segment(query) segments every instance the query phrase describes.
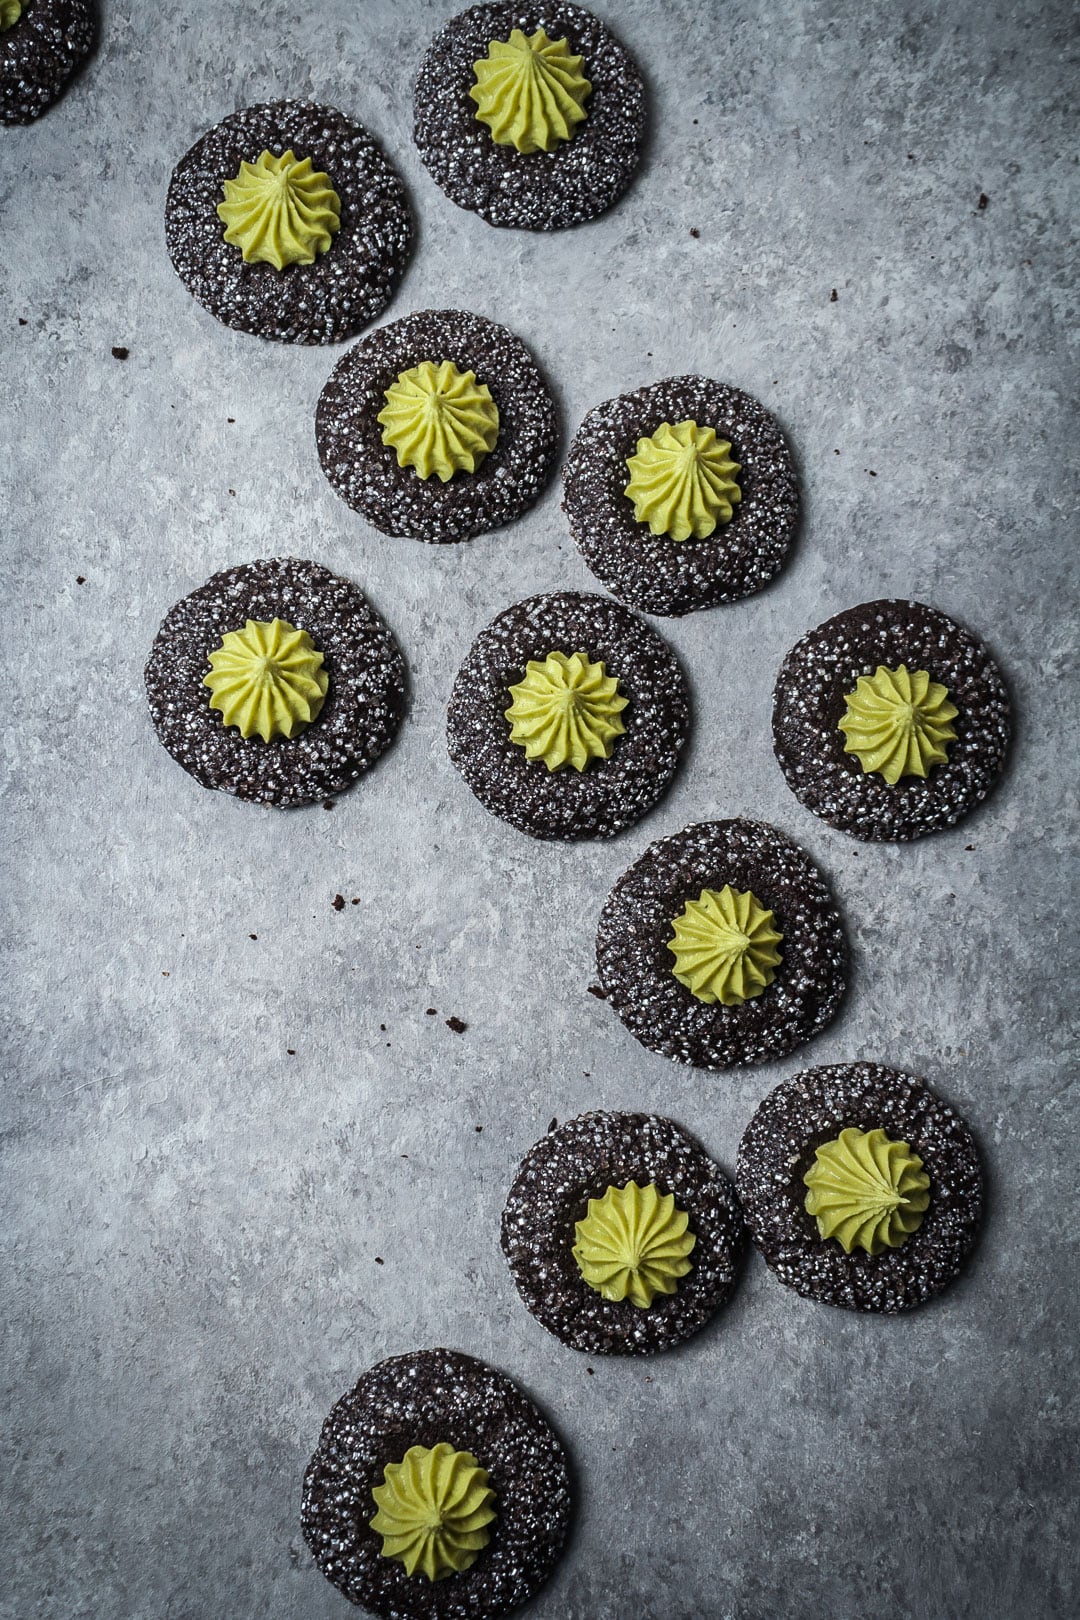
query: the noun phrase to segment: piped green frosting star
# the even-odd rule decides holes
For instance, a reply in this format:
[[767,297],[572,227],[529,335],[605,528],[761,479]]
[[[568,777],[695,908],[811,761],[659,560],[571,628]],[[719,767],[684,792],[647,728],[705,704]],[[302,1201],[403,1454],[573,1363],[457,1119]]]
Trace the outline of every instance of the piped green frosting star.
[[426,361],[400,374],[383,395],[387,403],[376,419],[383,426],[382,442],[395,450],[399,467],[411,466],[425,480],[434,474],[445,484],[457,471],[473,472],[496,444],[499,430],[499,411],[486,384],[478,382],[472,369],[462,372],[450,361]]
[[906,776],[926,777],[933,765],[947,762],[948,746],[958,735],[950,723],[960,711],[949,700],[947,687],[932,680],[926,670],[909,671],[903,663],[894,670],[879,664],[873,676],[859,677],[854,691],[845,694],[845,714],[838,724],[846,739],[843,751],[856,756],[865,773],[879,773],[890,786]]
[[702,889],[698,900],[689,900],[683,912],[673,921],[673,936],[666,947],[676,957],[672,973],[698,999],[709,1004],[736,1005],[756,997],[772,982],[781,957],[778,948],[783,935],[773,927],[774,913],[763,907],[753,894],[725,885],[721,891]]
[[5,32],[18,21],[25,8],[22,0],[0,0],[0,33]]
[[813,1164],[803,1178],[808,1191],[805,1200],[806,1212],[815,1218],[821,1239],[835,1238],[849,1255],[857,1246],[872,1256],[901,1245],[919,1227],[930,1201],[928,1177],[919,1158],[906,1142],[891,1140],[880,1127],[867,1132],[851,1127],[842,1130],[837,1138],[818,1146]]
[[633,502],[635,521],[647,524],[651,533],[679,541],[708,538],[720,524],[730,523],[735,505],[741,501],[741,490],[734,477],[742,468],[730,457],[731,443],[717,437],[715,430],[688,419],[675,425],[663,422],[652,436],[638,439],[636,453],[625,461],[631,477],[623,493]]
[[675,1294],[679,1280],[691,1270],[689,1256],[697,1240],[688,1230],[688,1215],[677,1208],[673,1194],[663,1195],[652,1182],[643,1187],[632,1180],[623,1187],[609,1186],[602,1198],[589,1200],[587,1216],[575,1225],[576,1240],[572,1253],[585,1282],[608,1300],[629,1302],[640,1309],[649,1308],[657,1294]]
[[626,731],[621,715],[629,700],[618,693],[618,678],[608,676],[603,662],[591,662],[581,651],[568,656],[555,650],[543,660],[529,660],[523,681],[508,688],[513,701],[504,716],[510,723],[510,741],[524,748],[527,759],[541,759],[552,773],[568,765],[580,772],[594,759],[605,759],[611,756],[617,738]]
[[291,738],[313,721],[321,710],[330,681],[323,666],[323,654],[316,649],[308,633],[280,619],[268,622],[247,620],[244,629],[225,633],[219,648],[209,654],[210,671],[202,682],[211,691],[210,707],[221,713],[224,726],[235,726],[246,739],[258,734],[266,743],[277,737]]
[[265,149],[254,163],[242,161],[236,178],[224,180],[224,201],[217,205],[217,214],[225,225],[225,241],[240,248],[245,263],[266,262],[279,271],[294,263],[310,264],[329,249],[340,224],[341,202],[326,173],[315,171],[310,157],[298,160],[291,149],[278,158]]
[[407,1450],[402,1461],[385,1465],[383,1483],[371,1491],[378,1510],[369,1523],[382,1539],[381,1556],[401,1562],[408,1576],[424,1575],[432,1583],[467,1570],[490,1539],[489,1525],[496,1518],[495,1495],[489,1484],[489,1476],[470,1452],[456,1450],[445,1441],[430,1449],[416,1444]]
[[469,93],[477,105],[476,119],[488,125],[494,143],[513,146],[519,153],[549,152],[568,139],[587,115],[583,104],[591,92],[591,83],[582,75],[583,59],[570,51],[567,39],[551,41],[542,27],[529,37],[516,27],[507,41],[491,40],[487,57],[473,63],[475,83]]

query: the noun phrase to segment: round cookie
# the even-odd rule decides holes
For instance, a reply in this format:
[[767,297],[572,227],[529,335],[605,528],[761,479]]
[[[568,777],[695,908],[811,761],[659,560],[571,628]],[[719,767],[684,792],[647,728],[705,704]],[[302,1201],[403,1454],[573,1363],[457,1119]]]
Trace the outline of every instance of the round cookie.
[[97,34],[96,7],[87,0],[25,0],[19,17],[0,33],[0,124],[25,125],[37,119],[60,98],[70,79],[92,50]]
[[[780,1058],[818,1033],[833,1019],[844,993],[847,953],[841,919],[819,872],[798,847],[769,825],[741,819],[696,824],[654,843],[616,883],[601,913],[597,935],[597,966],[606,999],[632,1034],[646,1047],[682,1062],[715,1069]],[[759,994],[735,1006],[701,1000],[674,975],[675,959],[668,948],[675,920],[703,889],[721,890],[726,886],[751,894],[772,912],[783,939],[774,978]]]
[[[390,631],[357,586],[312,562],[280,558],[250,563],[221,572],[169,609],[156,638],[144,673],[151,715],[165,749],[204,787],[217,788],[247,800],[286,807],[315,803],[346,790],[379,756],[394,738],[405,706],[405,670],[400,651]],[[202,681],[210,668],[208,660],[227,632],[242,629],[247,619],[269,622],[278,617],[309,633],[329,675],[329,689],[318,716],[297,735],[267,742],[223,724]]]
[[[456,542],[515,521],[535,502],[549,475],[558,443],[555,407],[542,376],[526,347],[502,325],[465,311],[419,311],[373,332],[341,358],[321,392],[316,415],[316,440],[323,471],[340,497],[383,533],[408,536],[430,543]],[[446,484],[434,476],[424,479],[410,466],[399,467],[396,452],[384,442],[378,418],[386,403],[386,391],[401,373],[428,361],[449,361],[487,387],[499,411],[497,442],[473,472],[457,472]]]
[[[597,18],[579,6],[559,3],[543,8],[506,4],[479,4],[454,17],[434,39],[417,75],[414,98],[414,139],[425,166],[451,201],[480,215],[492,225],[548,231],[578,224],[603,212],[624,193],[640,160],[646,128],[645,89],[635,62]],[[497,144],[470,94],[475,82],[473,63],[487,56],[491,40],[507,41],[515,28],[530,37],[542,26],[551,40],[567,39],[571,53],[584,59],[582,70],[591,85],[582,122],[551,151],[520,152],[512,145]]]
[[[173,173],[166,204],[166,241],[175,270],[195,299],[226,326],[268,339],[299,344],[330,344],[354,335],[384,310],[401,278],[412,245],[412,224],[406,194],[398,174],[366,130],[333,108],[297,101],[283,101],[242,109],[209,131],[183,157]],[[310,263],[289,263],[282,271],[265,262],[246,262],[240,247],[225,240],[225,227],[216,210],[224,198],[224,183],[237,177],[242,162],[254,164],[265,149],[279,157],[289,149],[327,175],[340,201],[340,225],[329,247]]]
[[[879,600],[845,610],[803,637],[786,657],[775,685],[773,715],[774,750],[790,788],[802,804],[837,829],[867,841],[907,841],[954,824],[984,798],[1002,771],[1010,737],[1010,706],[1001,674],[983,645],[943,613],[915,601]],[[872,676],[878,666],[895,667],[927,671],[933,681],[944,686],[958,713],[952,722],[957,736],[947,747],[947,761],[932,765],[926,777],[904,776],[891,786],[880,774],[865,772],[854,754],[845,753],[845,734],[838,728],[845,712],[845,699],[861,677]]]
[[[508,608],[480,633],[457,674],[448,706],[447,737],[451,759],[485,809],[535,838],[571,840],[612,836],[638,820],[662,797],[673,775],[689,728],[689,699],[685,681],[673,651],[644,620],[607,598],[593,594],[562,592],[531,597]],[[510,687],[521,681],[531,660],[543,661],[554,651],[584,654],[590,661],[601,662],[628,702],[620,717],[626,731],[615,739],[610,758],[592,757],[581,772],[569,765],[552,772],[542,758],[528,758],[523,746],[511,740],[511,727],[505,716],[511,704]]]
[[[760,1104],[739,1144],[736,1186],[753,1241],[779,1279],[805,1297],[859,1311],[894,1313],[915,1307],[944,1289],[960,1270],[976,1238],[981,1220],[983,1185],[978,1149],[966,1124],[920,1079],[874,1063],[858,1063],[810,1069],[779,1085]],[[838,1240],[820,1238],[815,1218],[806,1212],[804,1175],[814,1161],[816,1149],[850,1127],[862,1131],[881,1129],[892,1140],[906,1142],[922,1160],[930,1181],[930,1202],[917,1229],[899,1246],[874,1255],[857,1248],[847,1255]]]
[[[570,1347],[594,1354],[649,1354],[669,1348],[693,1335],[728,1299],[734,1287],[745,1238],[744,1224],[732,1183],[687,1133],[669,1119],[641,1114],[593,1112],[554,1129],[532,1147],[523,1160],[504,1208],[500,1243],[525,1306],[552,1333]],[[671,1295],[658,1294],[645,1309],[626,1300],[609,1300],[585,1281],[573,1255],[576,1223],[585,1218],[590,1199],[601,1199],[610,1186],[622,1187],[632,1180],[674,1197],[676,1208],[689,1216],[689,1229],[696,1241],[690,1254],[691,1268]]]
[[[792,458],[776,419],[755,399],[738,389],[698,376],[673,377],[600,404],[586,416],[571,444],[564,469],[564,508],[573,537],[590,569],[616,597],[646,612],[676,616],[738,600],[764,588],[781,568],[795,532],[799,509],[798,483]],[[633,501],[624,493],[630,478],[626,460],[635,454],[639,439],[651,437],[664,422],[674,425],[687,420],[714,429],[718,438],[730,442],[742,495],[729,520],[703,539],[675,540],[636,520]]]
[[[560,1556],[570,1523],[571,1501],[567,1460],[559,1439],[531,1400],[500,1372],[469,1356],[441,1348],[392,1357],[372,1367],[330,1412],[305,1475],[301,1511],[302,1530],[320,1571],[351,1601],[391,1620],[476,1620],[505,1615],[529,1600],[546,1580]],[[382,1556],[382,1539],[368,1524],[377,1509],[371,1490],[382,1483],[386,1464],[399,1462],[411,1446],[435,1447],[440,1441],[472,1454],[489,1475],[496,1511],[489,1540],[468,1569],[433,1583],[421,1575],[408,1576],[401,1561]]]

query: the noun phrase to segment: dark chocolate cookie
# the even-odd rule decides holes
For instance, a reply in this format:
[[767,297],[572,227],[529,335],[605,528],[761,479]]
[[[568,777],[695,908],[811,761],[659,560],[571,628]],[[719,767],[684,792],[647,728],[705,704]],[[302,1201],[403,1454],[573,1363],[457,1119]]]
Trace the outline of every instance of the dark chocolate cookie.
[[[390,1620],[472,1620],[505,1615],[529,1600],[546,1580],[562,1551],[572,1513],[568,1464],[561,1443],[534,1403],[503,1374],[468,1355],[434,1348],[384,1360],[368,1371],[330,1413],[305,1475],[301,1514],[303,1532],[320,1571],[352,1602]],[[489,1541],[469,1568],[433,1583],[421,1575],[408,1576],[401,1561],[383,1557],[381,1537],[368,1524],[377,1509],[371,1490],[383,1483],[385,1465],[399,1462],[412,1445],[434,1448],[440,1441],[472,1454],[489,1475],[496,1511]]]
[[[597,962],[601,985],[613,1009],[640,1043],[671,1058],[705,1068],[721,1068],[779,1058],[819,1033],[834,1017],[844,993],[847,953],[841,919],[819,872],[801,850],[770,825],[741,819],[696,824],[654,843],[616,883],[602,911],[597,932]],[[726,885],[751,894],[772,913],[783,938],[774,978],[758,995],[735,1006],[701,1001],[673,974],[674,958],[668,947],[675,917],[706,888],[719,892]]]
[[[267,339],[302,344],[330,344],[354,335],[384,310],[400,280],[412,244],[412,224],[406,194],[398,174],[367,131],[332,108],[295,100],[249,107],[230,116],[198,140],[174,170],[166,204],[166,240],[175,270],[197,301],[226,325]],[[298,159],[310,158],[315,170],[326,173],[341,202],[340,226],[328,250],[309,264],[293,262],[280,271],[267,262],[245,262],[240,247],[225,241],[225,227],[217,213],[225,181],[237,176],[242,162],[254,163],[265,149],[278,157],[291,148]]]
[[[790,787],[801,803],[836,828],[866,841],[909,840],[954,824],[986,796],[1002,770],[1010,738],[1010,706],[1001,674],[983,645],[943,613],[914,601],[880,600],[845,610],[803,637],[784,660],[775,686],[773,716],[774,750]],[[895,667],[927,671],[933,681],[944,686],[958,713],[952,723],[957,737],[948,745],[946,762],[931,766],[927,777],[905,776],[891,786],[880,774],[865,772],[855,755],[844,752],[845,735],[839,728],[847,696],[861,677],[872,676],[878,666]]]
[[[476,212],[493,225],[538,230],[559,229],[593,218],[614,203],[628,186],[640,158],[646,127],[645,90],[636,64],[596,17],[578,6],[560,3],[541,8],[509,4],[479,4],[453,18],[434,39],[415,80],[414,137],[422,160],[442,190],[458,205]],[[571,52],[584,58],[583,72],[593,87],[585,104],[587,115],[570,136],[550,151],[519,152],[514,146],[497,144],[469,94],[475,82],[473,63],[487,56],[491,40],[507,41],[513,28],[531,36],[542,26],[551,40],[566,38]]]
[[[281,558],[255,562],[223,571],[169,609],[156,638],[144,673],[151,715],[161,741],[178,762],[205,787],[221,789],[244,799],[286,807],[317,802],[344,791],[378,758],[395,736],[405,705],[405,668],[394,637],[358,587],[312,562]],[[225,727],[203,683],[210,655],[226,632],[243,628],[247,619],[268,622],[278,617],[307,632],[324,658],[330,685],[319,716],[296,736],[264,742],[258,735],[245,739],[235,727]]]
[[86,0],[25,0],[19,17],[0,34],[0,123],[11,125],[30,124],[58,101],[70,79],[92,50],[97,34],[96,6]]
[[[811,1069],[779,1085],[761,1103],[745,1132],[738,1151],[736,1185],[753,1241],[780,1280],[808,1299],[862,1311],[894,1313],[915,1307],[944,1289],[958,1273],[977,1236],[982,1212],[982,1175],[977,1147],[967,1126],[921,1079],[872,1063],[857,1063]],[[880,1128],[892,1140],[906,1142],[922,1160],[930,1181],[930,1200],[920,1225],[901,1245],[874,1255],[857,1248],[847,1255],[838,1240],[820,1238],[816,1219],[806,1212],[804,1175],[813,1163],[816,1149],[850,1127],[867,1132]]]
[[[603,403],[587,415],[571,444],[564,470],[564,508],[572,534],[591,570],[614,595],[645,612],[675,616],[741,599],[765,587],[781,568],[795,532],[800,505],[795,467],[778,423],[759,402],[740,390],[697,375],[671,378]],[[639,438],[650,438],[664,421],[674,425],[689,419],[731,443],[742,497],[729,520],[704,539],[677,540],[651,533],[648,524],[636,521],[633,502],[624,492],[630,477],[626,460],[635,454]]]
[[[341,498],[385,534],[410,536],[432,544],[458,541],[514,521],[534,503],[550,473],[557,445],[556,410],[541,374],[525,346],[503,326],[465,311],[420,311],[376,330],[341,358],[321,392],[316,415],[316,440],[323,471]],[[435,475],[423,480],[412,466],[399,467],[396,452],[383,442],[378,416],[386,404],[385,392],[401,373],[424,363],[448,360],[489,389],[499,412],[498,439],[474,472],[459,471],[445,484]]]
[[[612,836],[638,820],[660,799],[672,777],[689,727],[689,701],[685,681],[673,652],[645,621],[606,597],[564,591],[526,599],[504,611],[478,635],[455,680],[448,708],[447,738],[450,757],[484,808],[535,838],[572,840]],[[609,758],[593,757],[581,772],[569,765],[551,772],[542,758],[528,758],[523,747],[511,739],[511,727],[504,715],[511,704],[510,687],[523,679],[529,660],[545,660],[551,652],[583,653],[592,662],[603,662],[607,676],[619,680],[619,692],[629,700],[620,717],[625,727]]]
[[[596,1112],[584,1115],[549,1132],[528,1151],[520,1167],[503,1212],[501,1242],[510,1269],[526,1307],[552,1333],[570,1347],[591,1353],[649,1354],[669,1348],[696,1333],[732,1293],[745,1238],[744,1224],[732,1183],[687,1133],[669,1119],[641,1114]],[[674,1195],[676,1208],[687,1214],[696,1243],[690,1255],[692,1270],[679,1280],[676,1293],[656,1296],[647,1308],[605,1298],[585,1281],[573,1255],[576,1223],[586,1218],[589,1200],[602,1198],[610,1186],[624,1187],[630,1181],[655,1184],[661,1195]]]

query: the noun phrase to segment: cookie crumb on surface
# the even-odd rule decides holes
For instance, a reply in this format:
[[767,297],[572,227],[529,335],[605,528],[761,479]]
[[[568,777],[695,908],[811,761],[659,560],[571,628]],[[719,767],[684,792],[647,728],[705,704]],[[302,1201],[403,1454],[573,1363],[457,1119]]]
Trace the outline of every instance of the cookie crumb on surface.
[[465,1032],[468,1026],[465,1022],[456,1016],[452,1016],[445,1021],[448,1028],[453,1032],[459,1034]]
[[340,911],[344,909],[346,902],[341,894],[336,894],[332,901],[332,906],[335,911]]
[[111,353],[116,360],[121,361],[126,360],[129,356],[130,350],[125,346],[112,346]]

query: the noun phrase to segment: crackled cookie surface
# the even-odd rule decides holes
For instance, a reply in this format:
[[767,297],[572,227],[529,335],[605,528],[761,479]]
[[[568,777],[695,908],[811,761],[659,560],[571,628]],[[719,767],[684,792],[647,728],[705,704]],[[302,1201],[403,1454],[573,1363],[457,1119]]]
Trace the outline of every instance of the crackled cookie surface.
[[[692,1335],[726,1302],[734,1287],[745,1236],[742,1218],[731,1182],[691,1136],[669,1119],[635,1113],[591,1112],[548,1132],[525,1154],[502,1216],[502,1248],[524,1303],[543,1325],[570,1347],[594,1354],[649,1354],[669,1348]],[[597,1285],[612,1273],[594,1269],[600,1244],[587,1227],[590,1212],[611,1227],[611,1190],[622,1191],[629,1185],[654,1189],[660,1198],[651,1225],[655,1234],[651,1283],[664,1282],[646,1305],[633,1301],[634,1285],[611,1289],[625,1297],[606,1297]],[[637,1296],[640,1302],[651,1290],[646,1285]]]
[[803,637],[786,657],[776,682],[773,711],[774,750],[789,785],[801,803],[836,828],[868,841],[910,840],[955,824],[986,796],[1003,769],[1011,734],[1010,707],[1002,676],[986,648],[973,635],[938,610],[914,601],[878,600],[845,610]]
[[97,35],[97,14],[92,0],[9,0],[0,11],[0,123],[12,125],[31,124],[59,99],[72,76],[91,52]]
[[[796,845],[767,824],[740,819],[698,824],[654,843],[617,882],[602,910],[597,933],[597,967],[606,999],[632,1034],[646,1047],[698,1067],[721,1068],[779,1058],[820,1032],[837,1012],[845,988],[847,953],[841,919],[820,872]],[[719,894],[726,888],[752,896],[759,915],[768,914],[768,969],[757,975],[750,998],[720,999],[720,981],[679,973],[681,937],[675,925],[704,891]],[[765,924],[744,923],[742,911],[731,912],[747,937],[739,949],[750,955],[763,946]],[[727,924],[720,944],[727,960],[732,948],[732,928]]]
[[[562,1552],[571,1517],[570,1480],[562,1444],[540,1411],[506,1376],[472,1357],[443,1348],[397,1356],[372,1367],[330,1412],[305,1475],[301,1511],[303,1533],[321,1572],[351,1601],[388,1620],[491,1620],[526,1603],[546,1580]],[[454,1453],[460,1477],[451,1505],[470,1487],[479,1503],[469,1520],[483,1521],[477,1534],[444,1513],[454,1558],[443,1544],[441,1561],[413,1545],[415,1532],[434,1519],[433,1500],[439,1497],[438,1481],[425,1487],[433,1451],[446,1469]],[[411,1489],[401,1490],[398,1470],[411,1450]],[[424,1573],[425,1558],[438,1580]]]
[[[689,699],[685,681],[672,650],[644,620],[604,596],[561,591],[529,598],[505,610],[478,635],[455,680],[448,707],[447,738],[450,757],[484,808],[535,838],[568,840],[612,836],[639,819],[659,800],[673,776],[689,725]],[[575,682],[584,683],[584,704],[569,724],[560,708]]]
[[[507,328],[482,317],[459,310],[425,310],[378,328],[342,357],[322,390],[316,413],[316,440],[323,471],[340,497],[382,532],[440,544],[460,540],[511,523],[534,503],[551,473],[557,446],[556,411],[543,376],[527,349]],[[422,411],[409,420],[407,406],[431,408],[432,399],[445,399],[444,412],[459,454],[433,453],[443,441],[427,440]]]
[[[958,1275],[979,1231],[984,1190],[978,1150],[968,1127],[921,1079],[874,1063],[855,1063],[810,1069],[777,1086],[761,1103],[740,1141],[735,1182],[753,1241],[779,1279],[805,1297],[854,1310],[891,1313],[907,1310],[936,1295]],[[844,1227],[828,1219],[825,1224],[834,1235],[824,1236],[818,1210],[823,1185],[832,1186],[834,1210],[844,1177],[823,1178],[820,1165],[842,1138],[858,1147],[863,1137],[892,1144],[895,1178],[875,1188],[866,1176],[861,1191],[864,1201],[875,1195],[880,1210],[899,1211],[898,1227],[890,1232],[880,1223],[879,1240],[843,1246]],[[888,1163],[879,1147],[875,1158],[885,1167]]]
[[[163,745],[199,783],[249,800],[286,807],[319,802],[346,789],[373,764],[394,738],[404,710],[406,677],[402,657],[392,634],[357,586],[312,562],[279,557],[226,570],[174,605],[164,619],[144,671],[151,716]],[[232,654],[226,693],[215,691],[223,647]],[[278,668],[258,668],[277,654]]]
[[171,179],[166,205],[166,241],[175,270],[197,301],[226,325],[267,339],[302,344],[330,344],[354,335],[382,312],[399,283],[412,246],[412,222],[405,191],[398,174],[368,131],[335,109],[301,101],[281,101],[242,109],[209,131],[183,156]]
[[434,39],[417,75],[414,96],[414,138],[423,162],[440,187],[457,205],[476,212],[493,225],[547,231],[583,222],[604,211],[623,194],[638,164],[646,128],[645,89],[633,59],[599,20],[580,6],[561,3],[544,9],[514,4],[481,4],[454,17]]
[[592,572],[621,600],[650,613],[675,616],[741,599],[765,587],[780,570],[793,539],[799,512],[798,484],[792,458],[777,420],[756,400],[740,390],[698,375],[671,378],[604,402],[588,413],[574,437],[563,470],[563,505],[572,534]]

